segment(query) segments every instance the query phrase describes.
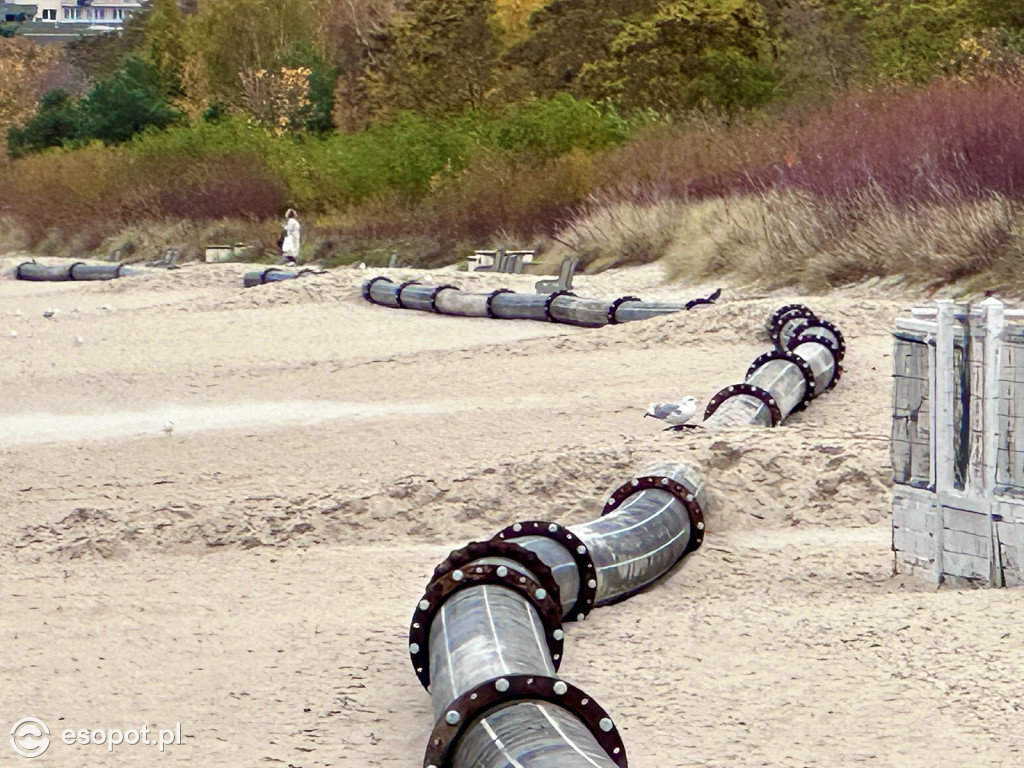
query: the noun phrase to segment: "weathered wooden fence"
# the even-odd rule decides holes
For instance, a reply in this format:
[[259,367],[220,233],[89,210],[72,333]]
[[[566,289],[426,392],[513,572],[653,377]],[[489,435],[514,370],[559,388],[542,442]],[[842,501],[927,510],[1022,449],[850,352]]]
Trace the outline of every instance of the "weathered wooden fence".
[[999,300],[990,298],[974,306],[939,300],[935,309],[914,309],[912,318],[899,319],[894,334],[894,373],[891,457],[894,473],[892,544],[898,569],[941,583],[1024,586],[1024,311],[1006,310]]

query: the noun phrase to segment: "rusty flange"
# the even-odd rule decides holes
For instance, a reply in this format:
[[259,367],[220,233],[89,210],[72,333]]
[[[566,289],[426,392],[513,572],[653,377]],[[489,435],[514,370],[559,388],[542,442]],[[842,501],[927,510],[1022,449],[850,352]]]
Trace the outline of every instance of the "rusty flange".
[[491,679],[464,693],[448,706],[435,725],[429,741],[423,763],[424,768],[451,768],[459,739],[467,729],[490,711],[516,701],[540,701],[547,702],[568,711],[587,727],[599,745],[619,768],[629,768],[622,739],[611,717],[594,699],[578,688],[560,679],[537,675],[516,674]]
[[485,309],[489,318],[496,318],[495,314],[493,313],[492,304],[495,298],[501,294],[510,293],[515,293],[511,289],[501,288],[490,293],[487,297],[485,304]]
[[690,523],[690,537],[682,556],[698,549],[703,543],[705,528],[704,513],[693,491],[683,484],[671,478],[658,475],[649,475],[636,478],[624,484],[614,491],[608,499],[602,512],[602,517],[619,509],[624,501],[633,495],[642,491],[655,489],[665,491],[676,497],[686,508]]
[[776,360],[783,360],[797,366],[802,374],[805,381],[805,391],[800,403],[793,410],[805,408],[810,401],[816,396],[816,381],[813,370],[809,363],[803,358],[789,350],[776,349],[763,354],[756,358],[748,369],[745,378],[749,380],[756,370],[767,363]]
[[567,290],[561,290],[551,293],[546,300],[544,306],[545,314],[548,320],[552,322],[559,322],[551,313],[551,307],[554,300],[560,297],[565,296],[575,297],[576,294]]
[[771,427],[777,426],[784,419],[777,402],[770,392],[759,387],[745,383],[731,385],[721,390],[712,397],[707,406],[704,415],[705,421],[713,415],[722,403],[736,396],[745,395],[754,397],[761,401],[769,411],[771,416]]
[[447,289],[460,290],[458,287],[450,284],[445,284],[437,287],[430,293],[430,307],[433,312],[440,313],[436,303],[438,294],[442,291]]
[[436,566],[432,578],[436,580],[453,570],[461,568],[483,558],[501,558],[519,563],[525,570],[526,574],[533,577],[559,604],[561,599],[559,586],[549,566],[533,552],[512,542],[491,539],[483,541],[472,542],[464,547],[450,552],[447,558]]
[[789,320],[800,318],[814,319],[817,315],[809,308],[801,303],[785,305],[774,311],[769,317],[766,325],[769,336],[776,346],[781,346],[781,332]]
[[541,521],[527,521],[509,526],[496,534],[495,539],[514,542],[517,537],[538,536],[550,539],[562,545],[572,556],[577,568],[579,587],[579,591],[575,602],[564,618],[579,621],[584,620],[594,606],[597,590],[596,569],[588,548],[581,540],[566,527],[553,523]]
[[409,280],[400,284],[396,290],[395,297],[396,295],[396,301],[399,308],[406,308],[401,298],[401,294],[404,289],[412,285],[420,285],[421,283],[416,280]]
[[394,283],[391,279],[385,276],[377,276],[366,282],[363,287],[363,298],[371,303],[375,303],[371,297],[371,291],[372,287],[376,282],[381,281],[389,283]]
[[631,296],[624,296],[614,300],[610,305],[607,314],[608,324],[619,324],[616,315],[618,308],[624,303],[632,301],[642,301],[641,297]]
[[539,583],[523,573],[504,565],[473,563],[462,569],[455,569],[432,581],[418,604],[411,623],[409,635],[409,651],[416,674],[425,688],[429,688],[430,681],[429,658],[429,635],[431,622],[440,606],[455,592],[468,587],[490,584],[505,587],[522,595],[536,610],[545,628],[545,638],[550,651],[553,665],[557,671],[562,659],[564,634],[562,628],[560,602]]
[[[788,348],[792,350],[801,343],[812,341],[822,343],[830,349],[837,365],[842,363],[846,349],[844,334],[832,323],[825,320],[814,320],[794,334],[788,342]],[[828,333],[821,333],[817,328],[823,329]]]
[[817,322],[817,317],[812,317],[798,316],[788,318],[780,327],[777,340],[774,340],[776,348],[785,349],[792,349],[788,345],[791,340],[810,327]]

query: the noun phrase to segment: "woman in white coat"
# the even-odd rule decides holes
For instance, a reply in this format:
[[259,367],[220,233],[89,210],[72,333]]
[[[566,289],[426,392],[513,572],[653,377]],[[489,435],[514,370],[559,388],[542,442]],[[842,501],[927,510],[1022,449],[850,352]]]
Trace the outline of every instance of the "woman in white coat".
[[281,247],[284,258],[284,263],[289,264],[296,264],[300,249],[300,237],[301,229],[295,209],[289,209],[286,213],[286,221],[284,225],[284,236]]

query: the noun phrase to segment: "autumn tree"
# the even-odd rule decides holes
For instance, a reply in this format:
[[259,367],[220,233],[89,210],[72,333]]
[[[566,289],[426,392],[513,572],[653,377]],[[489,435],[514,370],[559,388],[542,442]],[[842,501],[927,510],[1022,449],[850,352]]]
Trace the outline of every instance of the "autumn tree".
[[771,98],[774,85],[773,58],[773,35],[761,5],[753,0],[675,0],[662,3],[657,10],[645,18],[625,23],[610,45],[611,55],[605,60],[586,65],[579,74],[588,91],[595,96],[610,99],[627,110],[650,109],[670,113],[702,106],[708,106],[730,112],[764,103]]
[[181,11],[176,0],[154,0],[149,13],[145,29],[144,56],[154,66],[163,90],[170,95],[181,96],[183,89],[182,77],[186,55],[185,44],[185,25]]
[[532,13],[529,22],[530,35],[509,49],[504,58],[507,71],[502,81],[509,98],[529,96],[549,97],[566,92],[578,97],[591,96],[580,81],[580,74],[584,67],[605,61],[612,55],[612,44],[623,27],[632,21],[640,21],[656,9],[659,0],[557,0]]
[[241,77],[244,73],[276,69],[284,65],[285,57],[298,46],[321,43],[317,25],[320,4],[327,0],[208,0],[199,6],[199,12],[190,19],[188,38],[190,61],[189,87],[194,99],[237,105],[242,100]]
[[366,84],[374,112],[380,115],[400,110],[411,110],[431,115],[450,114],[482,107],[492,87],[499,49],[496,33],[492,26],[493,0],[413,0],[405,11],[396,17],[379,52],[367,69]]

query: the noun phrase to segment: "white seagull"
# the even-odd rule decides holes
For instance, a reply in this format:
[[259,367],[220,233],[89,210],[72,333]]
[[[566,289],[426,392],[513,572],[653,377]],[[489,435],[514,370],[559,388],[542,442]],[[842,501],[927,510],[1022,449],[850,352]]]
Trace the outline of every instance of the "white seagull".
[[162,428],[164,433],[168,436],[170,436],[174,429],[174,422],[169,420],[165,422]]
[[671,425],[667,430],[677,430],[685,427],[692,428],[698,426],[686,424],[696,413],[697,398],[691,396],[685,396],[677,403],[651,403],[643,416],[662,420]]

